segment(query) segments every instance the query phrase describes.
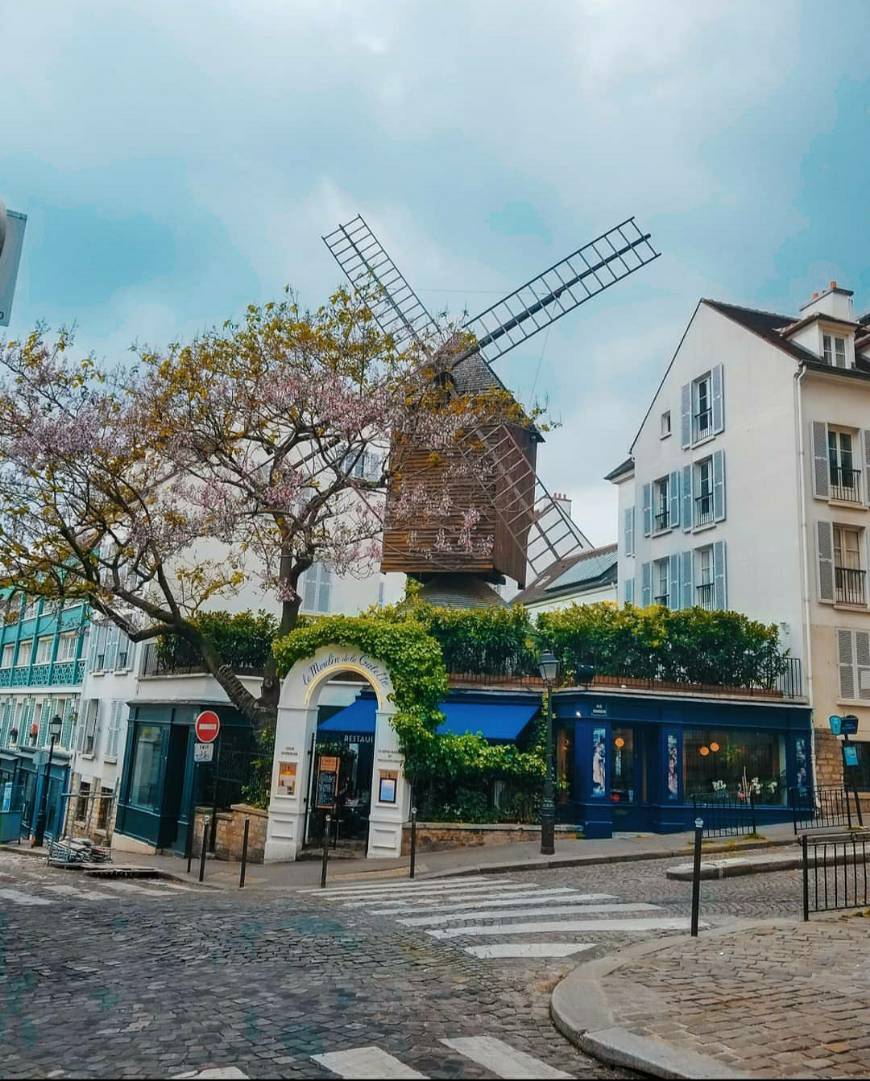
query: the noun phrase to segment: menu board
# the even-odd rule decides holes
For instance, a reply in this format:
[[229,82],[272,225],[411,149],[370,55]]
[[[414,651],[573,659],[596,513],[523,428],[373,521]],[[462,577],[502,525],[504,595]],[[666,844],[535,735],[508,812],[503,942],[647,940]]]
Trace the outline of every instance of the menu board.
[[337,795],[340,760],[334,756],[322,756],[318,763],[318,769],[315,798],[315,806],[319,809],[330,809],[334,807]]

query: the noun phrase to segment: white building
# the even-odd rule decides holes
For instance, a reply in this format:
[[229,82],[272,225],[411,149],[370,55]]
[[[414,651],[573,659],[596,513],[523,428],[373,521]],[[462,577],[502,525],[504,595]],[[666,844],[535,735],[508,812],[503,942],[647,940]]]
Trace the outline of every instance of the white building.
[[619,489],[619,578],[622,598],[637,603],[731,609],[780,626],[782,641],[802,663],[806,691],[814,708],[820,781],[837,779],[840,750],[823,737],[829,714],[857,714],[860,724],[858,738],[868,744],[854,778],[870,788],[870,594],[867,584],[870,491],[870,316],[854,320],[851,292],[831,283],[793,317],[703,299],[697,306],[630,449],[631,457],[607,476]]

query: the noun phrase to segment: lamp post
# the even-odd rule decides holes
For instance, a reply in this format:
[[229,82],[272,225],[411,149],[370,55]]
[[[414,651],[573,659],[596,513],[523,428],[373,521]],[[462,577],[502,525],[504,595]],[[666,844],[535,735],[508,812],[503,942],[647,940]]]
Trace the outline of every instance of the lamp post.
[[538,666],[541,677],[545,684],[547,705],[546,718],[547,722],[546,735],[546,771],[540,817],[541,823],[541,844],[540,851],[542,855],[553,855],[555,851],[554,839],[555,827],[555,779],[553,735],[552,688],[559,675],[560,663],[553,653],[548,650],[540,655]]
[[36,821],[33,840],[33,847],[39,847],[43,845],[46,824],[48,795],[51,779],[50,774],[54,748],[62,729],[63,722],[61,717],[56,714],[49,721],[50,745],[43,785],[39,810]]

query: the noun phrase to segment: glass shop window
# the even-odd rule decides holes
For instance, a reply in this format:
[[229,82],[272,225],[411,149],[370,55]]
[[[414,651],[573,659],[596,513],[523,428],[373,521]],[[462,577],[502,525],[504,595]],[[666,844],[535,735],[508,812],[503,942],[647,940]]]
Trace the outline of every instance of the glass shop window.
[[131,778],[129,793],[129,802],[139,807],[158,812],[160,808],[160,793],[159,786],[162,740],[162,728],[154,725],[138,725],[133,746]]
[[686,729],[684,734],[683,772],[684,791],[688,800],[693,796],[706,797],[718,795],[745,799],[751,791],[756,804],[780,805],[786,802],[787,788],[785,742],[781,734],[755,731],[732,731],[705,729]]
[[612,731],[612,753],[611,798],[612,802],[635,802],[635,754],[633,729],[614,727]]
[[558,729],[556,736],[556,802],[561,805],[571,802],[574,785],[574,727]]

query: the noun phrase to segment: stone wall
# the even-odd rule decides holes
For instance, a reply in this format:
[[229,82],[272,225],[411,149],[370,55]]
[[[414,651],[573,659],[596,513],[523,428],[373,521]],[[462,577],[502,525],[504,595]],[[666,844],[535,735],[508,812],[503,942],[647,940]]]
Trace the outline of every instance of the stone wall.
[[815,780],[818,785],[840,785],[844,784],[843,771],[842,744],[840,739],[828,731],[817,728],[814,733],[815,745]]
[[[536,825],[526,825],[507,823],[481,824],[466,823],[417,823],[417,852],[440,851],[456,848],[540,841],[540,827]],[[410,825],[406,824],[403,830],[402,855],[410,854]],[[576,837],[576,831],[572,829],[566,836]],[[557,826],[557,833],[565,832]]]
[[[234,804],[229,811],[217,812],[216,824],[215,859],[237,862],[241,860],[245,818],[250,821],[247,859],[249,863],[262,863],[265,845],[268,815],[267,811],[244,804]],[[204,808],[197,808],[193,844],[193,856],[199,856],[204,827],[211,820],[211,810]]]

